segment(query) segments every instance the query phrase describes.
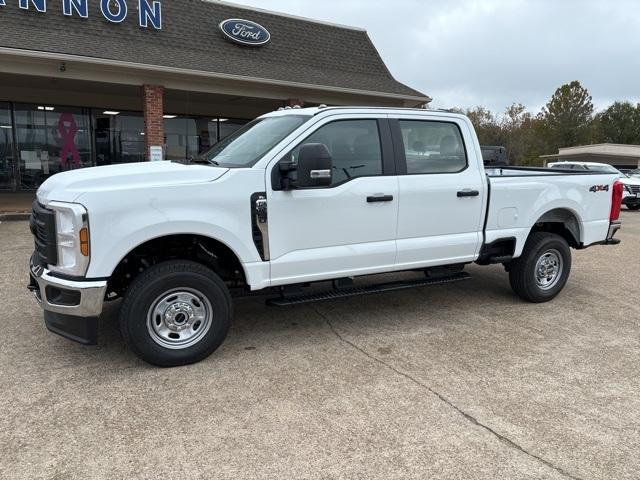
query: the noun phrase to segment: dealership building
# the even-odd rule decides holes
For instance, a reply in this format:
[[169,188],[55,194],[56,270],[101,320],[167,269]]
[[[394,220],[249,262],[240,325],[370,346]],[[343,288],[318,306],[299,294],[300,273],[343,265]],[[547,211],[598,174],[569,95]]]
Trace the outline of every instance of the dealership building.
[[599,144],[560,148],[557,154],[543,155],[540,157],[543,161],[545,166],[553,162],[592,162],[608,164],[622,170],[640,168],[640,145],[616,144],[606,143],[604,144]]
[[83,167],[161,159],[182,159],[197,156],[254,117],[281,107],[301,105],[363,105],[417,107],[427,105],[431,98],[393,79],[365,30],[260,10],[220,1],[201,0],[0,0],[0,192],[32,192],[48,177],[58,172]]

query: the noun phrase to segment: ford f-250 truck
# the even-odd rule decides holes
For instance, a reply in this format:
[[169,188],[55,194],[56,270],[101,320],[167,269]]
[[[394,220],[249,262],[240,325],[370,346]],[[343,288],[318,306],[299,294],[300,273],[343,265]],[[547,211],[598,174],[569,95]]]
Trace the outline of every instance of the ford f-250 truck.
[[[514,293],[531,303],[552,300],[565,286],[571,267],[570,249],[616,243],[622,184],[611,174],[514,167],[485,169],[478,139],[468,118],[453,113],[413,109],[321,107],[282,110],[259,117],[190,163],[155,162],[90,168],[54,175],[39,188],[30,224],[36,243],[30,269],[30,287],[43,307],[46,326],[52,331],[85,344],[97,343],[97,323],[105,302],[122,297],[119,322],[124,339],[139,357],[158,366],[176,366],[205,359],[223,342],[232,318],[232,294],[256,292],[273,294],[268,304],[283,305],[467,279],[465,264],[504,264]],[[354,277],[397,271],[416,271],[415,279],[382,283],[354,284]],[[327,281],[327,291],[304,292],[311,283]]]

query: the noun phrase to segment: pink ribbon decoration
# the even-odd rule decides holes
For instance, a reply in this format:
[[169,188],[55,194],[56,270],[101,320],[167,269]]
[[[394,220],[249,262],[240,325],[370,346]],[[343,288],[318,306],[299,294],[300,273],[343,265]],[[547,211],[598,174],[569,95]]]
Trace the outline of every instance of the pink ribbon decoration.
[[81,163],[80,158],[80,154],[75,144],[75,138],[78,131],[79,130],[74,117],[71,113],[61,113],[58,124],[58,130],[63,142],[62,148],[60,156],[61,168],[65,170],[68,166],[68,158],[71,154],[74,168],[79,168]]

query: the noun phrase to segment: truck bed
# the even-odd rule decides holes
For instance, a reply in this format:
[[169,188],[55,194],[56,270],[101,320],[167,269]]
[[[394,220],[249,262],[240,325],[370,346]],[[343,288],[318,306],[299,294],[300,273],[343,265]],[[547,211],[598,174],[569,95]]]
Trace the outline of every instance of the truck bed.
[[615,179],[615,175],[584,171],[573,171],[531,167],[501,167],[486,169],[489,190],[485,229],[485,243],[490,243],[500,239],[516,238],[515,257],[520,255],[532,226],[541,221],[543,216],[551,221],[569,221],[573,224],[579,246],[586,246],[603,240],[607,235],[611,205],[611,186]]
[[601,172],[596,172],[584,170],[577,170],[536,167],[529,167],[509,166],[507,167],[489,167],[485,168],[486,174],[490,177],[497,177],[532,176],[553,176],[576,175],[584,176],[603,175]]

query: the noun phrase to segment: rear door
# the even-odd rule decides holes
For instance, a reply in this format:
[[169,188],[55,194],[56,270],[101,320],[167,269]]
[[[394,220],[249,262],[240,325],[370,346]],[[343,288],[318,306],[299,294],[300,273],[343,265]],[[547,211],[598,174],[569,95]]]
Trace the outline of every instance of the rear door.
[[397,158],[400,201],[398,223],[396,268],[400,270],[409,268],[468,262],[475,260],[482,241],[482,225],[486,183],[484,172],[480,170],[476,152],[467,150],[477,143],[465,121],[450,117],[427,119],[423,116],[409,115],[397,115],[390,121]]
[[[294,146],[267,170],[268,221],[271,274],[271,285],[281,285],[394,270],[396,251],[395,243],[398,208],[398,180],[396,176],[391,135],[386,118],[374,115],[342,115],[323,119],[306,138]],[[272,173],[280,162],[295,161],[300,147],[307,143],[323,143],[331,153],[333,164],[333,179],[331,185],[327,187],[280,191],[274,188]]]

